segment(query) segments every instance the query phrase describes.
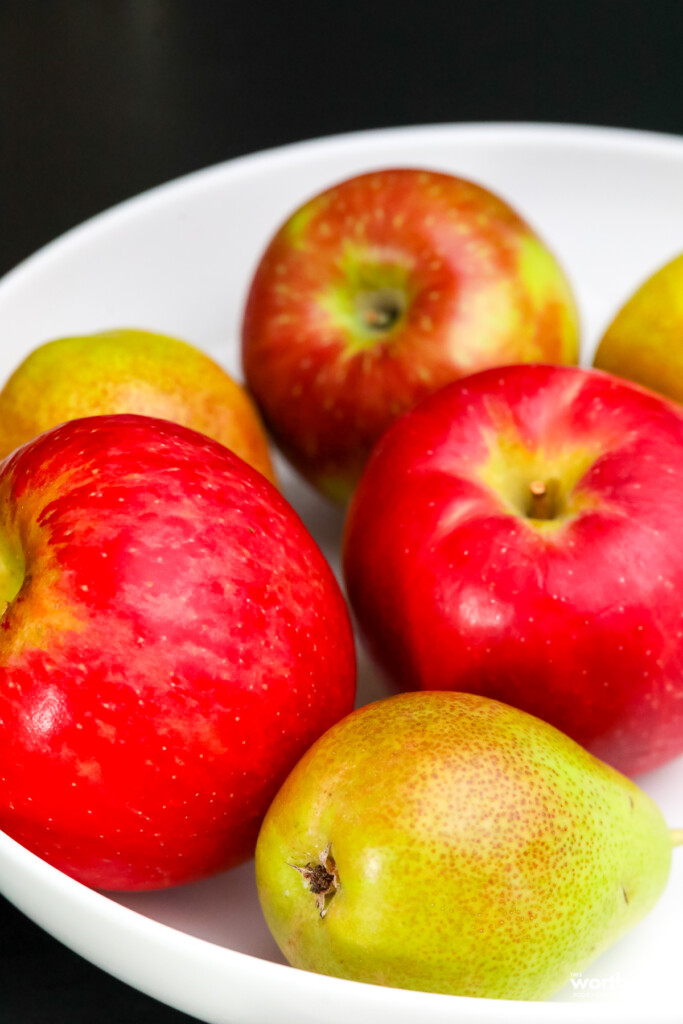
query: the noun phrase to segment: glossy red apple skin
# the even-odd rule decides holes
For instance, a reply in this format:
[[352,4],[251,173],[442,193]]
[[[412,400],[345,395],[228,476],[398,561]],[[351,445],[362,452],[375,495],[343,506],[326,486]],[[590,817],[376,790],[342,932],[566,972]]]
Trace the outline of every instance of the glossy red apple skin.
[[[683,412],[652,393],[598,371],[530,365],[484,372],[443,390],[397,422],[378,443],[353,499],[345,528],[344,567],[349,599],[374,656],[401,688],[468,691],[504,701],[547,720],[623,772],[633,775],[652,769],[683,752],[683,524]],[[529,516],[528,487],[535,478],[559,478],[563,513],[547,522]]]
[[53,429],[14,452],[0,467],[1,546],[3,571],[0,588],[7,603],[0,625],[0,827],[31,850],[87,885],[108,889],[158,888],[188,881],[236,864],[252,855],[260,821],[281,781],[313,740],[354,706],[355,662],[351,628],[342,594],[320,551],[293,510],[264,477],[218,443],[182,426],[141,416],[115,415],[76,420]]
[[[244,376],[273,437],[288,458],[313,485],[335,501],[347,501],[376,440],[395,418],[444,385],[487,367],[517,362],[575,363],[578,358],[578,323],[570,286],[551,252],[527,223],[505,200],[472,182],[436,171],[405,168],[376,171],[348,179],[308,201],[280,227],[262,256],[251,283],[241,332]],[[388,288],[402,293],[406,308],[391,328],[367,327],[354,303]]]

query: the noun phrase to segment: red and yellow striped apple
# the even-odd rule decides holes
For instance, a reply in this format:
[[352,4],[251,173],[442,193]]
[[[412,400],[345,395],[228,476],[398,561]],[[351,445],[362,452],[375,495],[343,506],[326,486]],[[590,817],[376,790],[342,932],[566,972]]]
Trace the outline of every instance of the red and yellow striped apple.
[[350,600],[374,655],[402,688],[468,691],[501,700],[543,718],[628,775],[647,771],[683,752],[683,530],[678,512],[683,506],[683,410],[644,389],[597,371],[536,365],[486,371],[444,389],[397,422],[379,442],[353,498],[344,533],[344,567]]
[[0,723],[0,827],[19,842],[82,882],[107,889],[156,888],[184,882],[236,864],[252,854],[260,821],[283,778],[312,741],[353,706],[355,683],[354,647],[346,606],[330,568],[295,512],[265,478],[220,444],[182,426],[146,417],[118,415],[73,420],[49,431],[15,451],[0,468]]
[[344,181],[307,202],[281,226],[267,248],[254,275],[245,310],[242,333],[244,374],[267,424],[284,453],[312,484],[334,500],[347,500],[375,441],[396,417],[445,384],[490,366],[526,362],[575,363],[578,355],[577,317],[570,287],[553,255],[530,227],[505,201],[478,185],[446,174],[413,169],[380,170]]

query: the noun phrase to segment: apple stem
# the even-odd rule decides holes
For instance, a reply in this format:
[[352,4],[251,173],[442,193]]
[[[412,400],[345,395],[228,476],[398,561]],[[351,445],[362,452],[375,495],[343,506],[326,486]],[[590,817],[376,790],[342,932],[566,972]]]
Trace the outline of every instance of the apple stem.
[[369,309],[365,312],[364,317],[366,324],[377,329],[386,328],[389,323],[391,318],[389,312],[385,310]]
[[529,518],[540,520],[549,520],[555,518],[557,514],[557,494],[556,481],[532,480],[529,485],[530,500],[527,514]]
[[670,832],[672,846],[676,846],[683,845],[683,829],[671,829]]

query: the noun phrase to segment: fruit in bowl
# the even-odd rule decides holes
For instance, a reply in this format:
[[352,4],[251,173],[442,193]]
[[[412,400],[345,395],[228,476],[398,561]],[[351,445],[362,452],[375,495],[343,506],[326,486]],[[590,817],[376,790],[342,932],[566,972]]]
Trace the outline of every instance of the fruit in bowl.
[[441,390],[391,427],[377,445],[351,503],[345,527],[343,562],[348,594],[363,633],[378,663],[401,688],[469,691],[502,700],[547,720],[629,776],[648,771],[683,752],[683,535],[677,511],[683,506],[683,410],[649,391],[594,370],[536,365],[488,370]]
[[309,200],[281,226],[263,254],[252,280],[243,318],[242,351],[245,378],[270,430],[285,455],[310,482],[328,497],[344,503],[353,489],[374,443],[395,418],[447,383],[490,366],[516,362],[575,363],[578,356],[577,317],[570,287],[554,256],[534,231],[504,200],[472,182],[434,171],[393,169],[368,173],[345,181]]
[[683,402],[683,255],[679,255],[657,271],[640,286],[619,311],[605,332],[598,346],[594,361],[596,367],[646,386],[679,402]]
[[261,819],[283,778],[314,739],[354,706],[355,656],[349,618],[341,592],[322,555],[297,515],[267,479],[217,442],[177,424],[142,416],[114,415],[72,420],[19,447],[0,467],[0,773],[0,828],[38,855],[87,885],[108,889],[160,888],[207,875],[251,857]]
[[656,804],[635,785],[548,724],[504,704],[471,694],[433,692],[403,694],[363,707],[332,727],[302,758],[279,791],[264,820],[255,852],[259,897],[269,927],[287,959],[296,967],[382,985],[500,999],[542,999],[555,992],[642,918],[655,903],[667,882],[673,845],[683,841],[683,832],[669,831]]
[[66,420],[101,414],[133,413],[172,420],[220,441],[275,483],[267,439],[258,412],[246,391],[204,352],[179,339],[145,330],[122,328],[88,335],[59,338],[35,348],[15,370],[0,393],[0,457],[44,431]]

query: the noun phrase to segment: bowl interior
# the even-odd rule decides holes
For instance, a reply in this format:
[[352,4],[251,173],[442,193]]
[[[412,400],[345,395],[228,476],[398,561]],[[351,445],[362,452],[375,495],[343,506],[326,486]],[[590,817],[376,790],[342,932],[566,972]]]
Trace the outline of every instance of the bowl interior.
[[[306,143],[211,168],[143,195],[77,228],[17,268],[0,283],[0,379],[4,379],[34,346],[57,336],[120,326],[144,327],[183,337],[204,349],[240,378],[238,343],[242,306],[249,280],[262,249],[282,219],[310,195],[346,176],[379,167],[421,165],[470,177],[506,197],[552,247],[574,285],[583,328],[582,362],[589,363],[603,328],[636,286],[683,247],[683,142],[641,133],[544,126],[487,125],[388,130]],[[402,993],[304,974],[286,967],[260,915],[251,864],[212,879],[164,892],[102,896],[65,878],[0,834],[0,889],[36,921],[101,966],[167,1002],[208,1021],[307,1020],[374,1020],[379,1013],[398,1021],[477,1020],[587,1020],[587,1003],[618,1002],[624,1022],[647,1004],[649,1020],[662,1020],[681,999],[676,970],[683,941],[683,862],[677,857],[667,893],[650,917],[563,990],[546,1008]],[[284,489],[338,572],[342,516],[317,497],[280,461]],[[639,781],[661,805],[671,825],[683,825],[683,758]],[[385,695],[384,685],[360,650],[359,704]]]

